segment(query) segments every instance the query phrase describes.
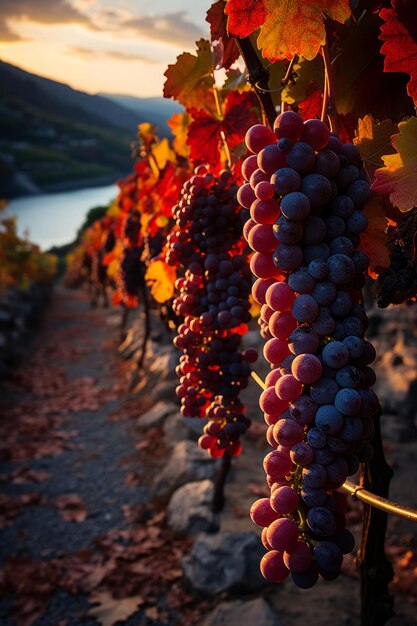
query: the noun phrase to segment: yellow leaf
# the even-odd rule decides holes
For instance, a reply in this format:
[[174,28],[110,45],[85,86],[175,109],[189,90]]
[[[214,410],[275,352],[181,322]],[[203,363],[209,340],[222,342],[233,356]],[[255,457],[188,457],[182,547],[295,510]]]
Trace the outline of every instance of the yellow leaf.
[[169,220],[166,216],[162,215],[160,215],[156,218],[155,222],[157,227],[159,228],[163,228],[168,225],[169,221]]
[[114,598],[108,591],[101,591],[90,596],[90,601],[98,606],[89,610],[88,615],[95,618],[102,626],[113,626],[118,623],[125,621],[137,611],[139,607],[145,603],[144,599],[140,596],[136,596],[119,599]]
[[138,125],[138,137],[146,147],[152,144],[156,137],[156,130],[155,126],[147,122],[145,122]]
[[349,18],[350,14],[349,0],[264,0],[266,11],[266,19],[261,28],[257,43],[262,52],[262,56],[273,62],[286,58],[290,59],[296,54],[304,57],[309,60],[313,59],[318,53],[325,42],[326,36],[324,24],[325,14],[336,21],[343,22]]
[[168,121],[168,124],[172,131],[175,137],[173,144],[174,149],[177,154],[185,158],[188,158],[190,150],[189,146],[186,142],[188,137],[187,130],[191,120],[187,112],[183,113],[174,113]]
[[395,151],[391,143],[391,136],[398,131],[398,127],[391,120],[387,119],[380,122],[374,119],[372,115],[368,114],[362,119],[358,119],[358,127],[353,141],[360,151],[364,166],[371,181],[372,180],[376,169],[383,165],[382,154]]
[[395,154],[382,156],[384,167],[377,169],[375,173],[375,178],[372,189],[381,193],[388,193],[392,204],[397,207],[403,212],[407,212],[417,206],[417,118],[412,117],[407,120],[399,123],[399,134],[395,134],[392,138],[392,143],[397,152]]
[[[159,170],[163,170],[168,162],[176,162],[176,157],[175,153],[170,146],[167,138],[165,138],[160,142],[152,144],[151,151],[153,156],[159,169]],[[151,161],[151,166],[152,164],[152,158]]]
[[252,318],[256,318],[259,317],[260,313],[261,307],[258,303],[252,296],[253,295],[249,295],[249,301],[251,305],[249,312],[251,314]]
[[151,293],[156,302],[163,303],[172,298],[174,294],[174,286],[176,278],[176,272],[174,268],[168,265],[163,260],[157,260],[150,263],[145,274],[145,279],[148,285],[151,289]]

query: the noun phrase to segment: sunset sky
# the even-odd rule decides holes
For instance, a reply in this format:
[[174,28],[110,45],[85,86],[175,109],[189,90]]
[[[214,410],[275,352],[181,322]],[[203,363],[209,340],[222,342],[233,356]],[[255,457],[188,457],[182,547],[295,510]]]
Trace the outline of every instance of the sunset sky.
[[0,0],[0,59],[19,66],[34,73],[67,83],[73,87],[92,93],[101,92],[126,94],[144,97],[162,95],[163,74],[168,64],[173,62],[182,51],[194,51],[197,38],[208,36],[208,25],[205,21],[205,15],[211,0]]

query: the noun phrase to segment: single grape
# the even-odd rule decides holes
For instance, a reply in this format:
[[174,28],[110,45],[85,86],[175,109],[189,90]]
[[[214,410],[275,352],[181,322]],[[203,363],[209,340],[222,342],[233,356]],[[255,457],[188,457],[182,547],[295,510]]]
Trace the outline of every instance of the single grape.
[[245,136],[245,142],[249,150],[254,153],[258,153],[269,144],[275,144],[276,140],[275,134],[272,130],[261,124],[256,124],[250,128],[247,132]]
[[276,135],[279,139],[286,138],[293,142],[297,142],[304,131],[304,124],[302,118],[296,113],[289,110],[278,115],[274,123],[274,130]]
[[304,122],[304,130],[301,136],[301,140],[311,145],[312,148],[316,151],[322,150],[328,143],[330,136],[330,132],[327,126],[320,120],[315,119],[311,119]]

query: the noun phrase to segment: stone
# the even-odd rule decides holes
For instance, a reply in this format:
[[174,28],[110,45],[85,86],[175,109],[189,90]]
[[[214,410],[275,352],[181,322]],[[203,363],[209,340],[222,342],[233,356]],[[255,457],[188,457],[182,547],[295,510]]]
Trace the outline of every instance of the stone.
[[168,525],[174,530],[189,536],[194,536],[202,532],[213,532],[219,527],[219,517],[212,512],[211,507],[214,491],[214,484],[211,480],[207,480],[187,483],[175,491],[170,500],[168,507]]
[[159,401],[152,408],[141,415],[138,419],[137,423],[139,427],[144,428],[158,427],[162,424],[167,416],[179,410],[176,404]]
[[203,430],[206,420],[198,418],[184,418],[178,411],[168,416],[164,422],[164,426],[163,426],[167,444],[172,446],[179,442],[187,439],[195,441],[203,434]]
[[209,479],[214,477],[219,466],[219,461],[214,460],[208,453],[197,446],[195,442],[186,440],[180,442],[175,445],[165,467],[156,475],[153,487],[154,495],[161,496],[166,496],[171,494],[177,489],[186,483],[198,480]]
[[262,598],[246,601],[222,602],[209,614],[201,626],[281,626],[282,624],[278,617],[272,610],[266,600]]
[[268,586],[268,582],[262,577],[259,568],[259,563],[265,551],[258,535],[252,531],[243,531],[241,532],[221,532],[214,535],[202,535],[198,537],[190,553],[182,561],[184,573],[191,586],[198,591],[211,595],[215,595],[224,591],[243,592],[250,593]]
[[[176,398],[175,389],[179,381],[171,379],[166,380],[152,386],[150,392],[155,400],[156,401],[171,401]],[[176,404],[176,409],[174,410],[178,411],[178,404]]]

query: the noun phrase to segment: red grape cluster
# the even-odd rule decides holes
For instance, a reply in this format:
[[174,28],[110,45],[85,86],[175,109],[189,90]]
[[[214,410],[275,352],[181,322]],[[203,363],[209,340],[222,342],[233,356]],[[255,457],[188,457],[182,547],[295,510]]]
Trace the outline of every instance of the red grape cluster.
[[244,414],[245,408],[238,398],[240,390],[246,387],[250,369],[249,364],[257,358],[255,350],[240,351],[241,336],[247,332],[247,323],[251,320],[249,297],[252,280],[247,260],[247,250],[242,238],[242,220],[244,216],[236,199],[237,187],[230,172],[225,170],[217,178],[204,166],[198,166],[193,176],[184,184],[179,203],[172,209],[177,228],[168,238],[167,262],[182,267],[185,271],[183,276],[177,279],[176,286],[179,292],[173,306],[174,312],[184,317],[173,344],[182,351],[177,371],[180,381],[176,392],[181,401],[181,412],[184,416],[209,418],[199,442],[201,447],[208,450],[212,456],[221,457],[225,452],[236,456],[241,451],[240,438],[251,422]]
[[293,111],[279,114],[272,130],[262,125],[253,126],[246,134],[246,144],[253,154],[245,160],[243,171],[246,182],[237,193],[240,203],[250,211],[251,219],[245,224],[245,236],[254,253],[250,266],[257,279],[253,287],[253,296],[261,306],[261,334],[265,338],[264,355],[272,367],[259,401],[268,427],[267,438],[273,450],[265,457],[264,466],[272,496],[254,502],[250,513],[254,522],[264,527],[263,542],[268,551],[261,561],[261,571],[268,580],[278,583],[290,574],[296,586],[307,588],[313,586],[319,577],[332,580],[339,574],[344,554],[353,549],[353,537],[345,527],[343,499],[334,491],[373,454],[368,440],[374,433],[373,417],[379,408],[378,400],[371,388],[375,381],[374,372],[369,366],[376,356],[372,345],[363,338],[368,323],[361,294],[369,259],[358,249],[360,233],[368,226],[363,207],[370,198],[370,189],[355,145],[345,144],[319,120],[304,121]]

